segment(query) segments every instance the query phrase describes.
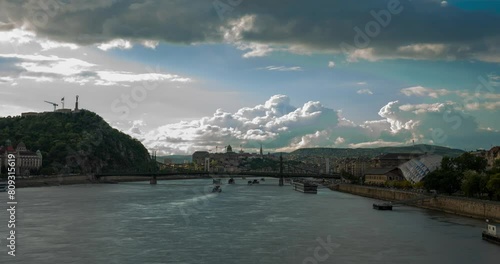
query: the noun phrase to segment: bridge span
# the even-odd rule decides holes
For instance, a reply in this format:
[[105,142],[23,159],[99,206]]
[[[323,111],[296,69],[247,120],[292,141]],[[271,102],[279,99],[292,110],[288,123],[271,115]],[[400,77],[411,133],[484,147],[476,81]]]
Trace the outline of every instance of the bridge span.
[[265,177],[280,178],[280,183],[282,179],[287,178],[311,178],[340,179],[340,174],[329,174],[307,173],[291,173],[269,172],[255,172],[251,171],[239,172],[217,172],[195,171],[185,171],[183,172],[137,172],[129,173],[131,172],[115,173],[103,173],[95,174],[94,177],[97,181],[98,180],[104,177],[142,177],[149,178],[151,184],[156,184],[159,177],[166,178],[175,178],[179,176],[200,176],[197,178],[219,178],[242,177]]

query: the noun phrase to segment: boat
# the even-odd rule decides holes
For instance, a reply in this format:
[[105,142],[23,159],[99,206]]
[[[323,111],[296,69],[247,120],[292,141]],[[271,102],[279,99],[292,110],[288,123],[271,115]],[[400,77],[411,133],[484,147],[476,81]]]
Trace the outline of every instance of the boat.
[[265,181],[265,178],[261,178],[261,181]]
[[216,193],[216,192],[220,193],[222,190],[219,185],[217,185],[213,187],[212,192],[212,193]]
[[0,182],[0,192],[6,192],[8,190],[8,186],[7,182]]
[[259,184],[259,181],[256,179],[255,178],[252,182],[252,184]]
[[248,185],[252,185],[252,181],[248,181]]
[[228,184],[235,184],[235,180],[232,178],[231,177],[228,181]]
[[392,210],[393,206],[391,203],[387,203],[377,204],[374,203],[373,205],[373,209],[380,210]]
[[487,229],[482,231],[482,239],[486,241],[500,245],[500,235],[497,234],[496,227],[495,225],[489,224],[489,222],[487,219]]
[[294,182],[293,184],[294,190],[299,192],[311,194],[317,194],[317,191],[318,185],[308,182]]

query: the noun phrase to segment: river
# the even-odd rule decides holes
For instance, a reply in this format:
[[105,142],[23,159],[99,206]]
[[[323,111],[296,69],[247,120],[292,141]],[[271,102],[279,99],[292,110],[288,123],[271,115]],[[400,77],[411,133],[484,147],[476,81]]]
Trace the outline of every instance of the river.
[[485,263],[500,263],[500,247],[481,240],[482,221],[411,207],[398,207],[391,211],[378,211],[371,208],[375,200],[320,188],[317,195],[294,192],[290,186],[279,187],[276,179],[268,179],[260,184],[248,186],[246,180],[236,179],[237,185],[223,185],[221,193],[211,194],[211,179],[161,181],[155,186],[147,182],[83,185],[17,189],[16,257],[8,257],[6,248],[7,226],[7,213],[3,210],[0,221],[1,246],[0,263],[158,263],[323,263]]

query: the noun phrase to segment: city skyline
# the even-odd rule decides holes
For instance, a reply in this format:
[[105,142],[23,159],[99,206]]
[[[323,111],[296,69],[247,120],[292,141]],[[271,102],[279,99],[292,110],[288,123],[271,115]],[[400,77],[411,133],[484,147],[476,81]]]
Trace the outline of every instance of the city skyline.
[[262,142],[268,151],[289,151],[303,147],[369,147],[432,144],[469,150],[499,145],[500,73],[500,33],[497,25],[500,20],[500,3],[492,1],[367,1],[362,5],[345,2],[320,1],[317,5],[291,1],[286,5],[276,1],[200,1],[192,5],[171,1],[87,1],[83,3],[53,0],[42,3],[35,1],[1,2],[0,18],[0,116],[19,115],[23,112],[51,111],[54,107],[42,101],[58,102],[65,97],[65,108],[72,108],[77,94],[81,108],[96,112],[114,127],[140,140],[149,149],[156,149],[162,154],[186,154],[230,144],[237,149],[240,144],[257,150]]

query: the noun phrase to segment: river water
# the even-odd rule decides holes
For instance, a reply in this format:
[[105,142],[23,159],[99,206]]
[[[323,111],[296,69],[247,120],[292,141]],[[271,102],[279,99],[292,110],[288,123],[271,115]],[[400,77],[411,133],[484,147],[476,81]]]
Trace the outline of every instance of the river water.
[[155,187],[146,182],[91,185],[81,185],[18,189],[17,198],[16,257],[8,257],[6,248],[7,226],[7,215],[4,209],[1,215],[0,233],[3,237],[1,244],[0,263],[175,263],[427,263],[500,263],[500,247],[481,240],[482,221],[411,207],[398,207],[391,211],[378,211],[371,208],[375,200],[320,188],[317,195],[294,192],[290,186],[279,187],[276,179],[268,179],[259,185],[247,186],[246,180],[236,179],[237,185],[223,185],[221,193],[211,194],[211,180],[188,180],[160,181]]

